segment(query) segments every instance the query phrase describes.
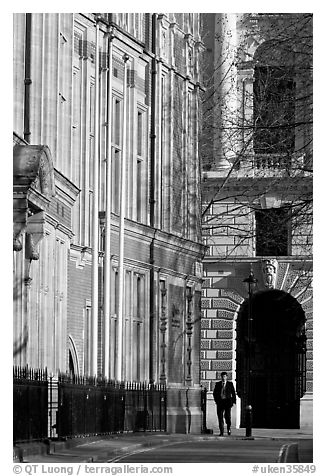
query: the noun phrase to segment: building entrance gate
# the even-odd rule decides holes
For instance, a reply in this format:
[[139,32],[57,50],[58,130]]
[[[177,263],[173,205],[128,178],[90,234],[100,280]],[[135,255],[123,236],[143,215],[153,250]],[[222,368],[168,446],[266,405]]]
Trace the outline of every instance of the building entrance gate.
[[253,406],[253,427],[259,428],[299,428],[300,422],[300,400],[305,390],[305,339],[305,316],[300,304],[291,295],[279,290],[268,290],[253,294],[251,310],[252,325],[248,327],[248,301],[244,302],[240,310],[237,323],[237,392],[241,400],[241,426],[245,427],[245,409],[248,403]]

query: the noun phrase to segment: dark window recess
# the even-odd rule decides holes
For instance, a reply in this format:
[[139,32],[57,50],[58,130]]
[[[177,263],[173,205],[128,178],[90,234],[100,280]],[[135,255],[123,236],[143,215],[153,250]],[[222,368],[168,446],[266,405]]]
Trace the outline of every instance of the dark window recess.
[[123,61],[115,57],[113,57],[112,60],[112,66],[113,76],[120,80],[123,80],[124,74],[124,65]]
[[259,210],[255,212],[256,230],[256,256],[285,256],[289,255],[290,218],[290,210],[286,207],[279,208]]
[[79,56],[85,58],[89,58],[93,61],[94,61],[95,55],[95,43],[89,41],[79,39]]
[[82,40],[82,35],[76,32],[74,32],[74,53],[80,54],[80,51],[82,47],[80,45],[82,44],[80,43]]
[[107,52],[100,52],[99,59],[100,57],[100,68],[103,69],[108,69],[109,65],[109,56]]
[[135,70],[131,69],[129,70],[128,68],[127,73],[127,83],[129,87],[135,87]]
[[295,144],[295,83],[288,69],[268,66],[255,66],[255,78],[253,90],[254,94],[254,124],[253,145],[255,153],[266,154],[276,153],[289,154],[293,152]]

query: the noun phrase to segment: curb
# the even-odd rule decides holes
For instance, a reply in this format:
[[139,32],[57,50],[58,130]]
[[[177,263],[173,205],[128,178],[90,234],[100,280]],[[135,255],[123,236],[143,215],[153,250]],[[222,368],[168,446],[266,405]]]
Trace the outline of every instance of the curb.
[[[137,434],[130,434],[125,442],[123,435],[99,435],[68,439],[63,441],[55,441],[47,440],[40,442],[18,444],[13,447],[13,462],[25,462],[28,457],[35,459],[38,455],[41,456],[63,457],[68,456],[69,450],[71,450],[71,457],[83,459],[81,462],[93,462],[108,459],[113,460],[120,457],[125,454],[145,448],[149,448],[174,442],[213,440],[217,441],[229,439],[232,440],[256,440],[263,439],[282,440],[290,438],[283,436],[263,436],[263,435],[247,437],[239,435],[233,435],[225,437],[220,437],[216,435],[190,434],[178,434],[180,435],[165,433],[156,435],[139,433]],[[279,454],[278,462],[299,462],[298,447],[298,443],[285,443],[282,447]],[[91,445],[100,441],[107,441],[107,447],[103,446],[97,450],[93,449]],[[74,449],[82,445],[84,446],[85,452],[84,456]],[[135,437],[135,442],[131,442],[132,437]]]
[[39,442],[35,443],[24,443],[17,445],[13,446],[13,462],[24,462],[25,456],[31,456],[44,455],[49,453],[49,444],[46,442]]
[[[55,457],[66,456],[67,451],[72,450],[82,445],[85,445],[85,453],[90,453],[87,450],[88,445],[98,441],[117,442],[120,436],[110,435],[99,435],[97,436],[84,437],[69,439],[62,441],[54,441],[46,440],[42,442],[24,443],[14,445],[13,450],[13,462],[20,463],[24,463],[28,459],[46,455]],[[141,448],[156,446],[161,444],[165,444],[170,441],[166,435],[165,438],[150,439],[151,435],[135,435],[135,439],[143,436],[145,441],[132,443],[130,441],[123,447],[123,438],[121,438],[121,446],[115,447],[110,446],[101,454],[89,455],[79,462],[94,462],[104,458],[114,458]],[[184,440],[181,436],[180,442]]]
[[280,463],[299,463],[298,443],[293,443],[289,444],[284,444],[281,449],[278,458],[277,462]]

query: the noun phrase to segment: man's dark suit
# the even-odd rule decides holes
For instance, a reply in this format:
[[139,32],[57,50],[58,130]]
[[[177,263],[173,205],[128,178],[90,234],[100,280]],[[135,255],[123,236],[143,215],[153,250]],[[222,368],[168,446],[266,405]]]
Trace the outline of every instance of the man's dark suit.
[[228,433],[230,432],[231,422],[231,410],[232,406],[236,403],[236,395],[233,383],[226,380],[225,387],[225,398],[222,398],[222,386],[224,382],[220,381],[216,383],[213,393],[213,397],[216,404],[217,409],[217,413],[219,424],[220,434],[224,434],[224,424],[223,415],[227,426]]

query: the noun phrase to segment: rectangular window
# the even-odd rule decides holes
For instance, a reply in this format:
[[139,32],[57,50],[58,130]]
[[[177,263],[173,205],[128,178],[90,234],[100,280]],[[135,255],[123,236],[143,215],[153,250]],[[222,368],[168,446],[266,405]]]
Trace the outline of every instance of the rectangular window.
[[89,375],[91,370],[91,335],[91,307],[90,305],[86,305],[84,316],[84,373],[85,375]]
[[111,375],[116,375],[117,354],[118,346],[118,329],[117,318],[113,318],[112,320],[111,318],[111,328],[110,330],[111,334],[110,338],[111,348],[111,363],[110,361],[111,367]]
[[118,310],[119,300],[118,302],[119,296],[118,297],[119,289],[119,283],[118,272],[116,268],[113,268],[111,272],[111,305],[110,307],[111,311],[111,315],[114,315],[113,316],[118,314]]
[[142,180],[142,167],[143,161],[139,159],[137,159],[137,210],[137,221],[140,222],[142,221],[142,205],[143,201],[142,196],[142,186],[141,188]]
[[137,117],[137,154],[138,156],[142,156],[143,154],[143,113],[142,113],[139,111],[138,110]]
[[136,31],[135,36],[141,41],[143,41],[143,21],[144,13],[136,13],[135,16],[136,17],[135,21],[135,25]]
[[144,122],[145,114],[143,111],[137,110],[137,150],[136,175],[136,220],[141,222],[145,216],[145,201],[146,189],[145,185],[146,181],[145,158],[145,126]]
[[79,173],[80,162],[81,158],[80,156],[81,148],[80,144],[81,116],[81,75],[80,71],[78,67],[74,67],[73,72],[73,112],[72,127],[73,145],[72,149],[73,155],[73,159],[71,162],[71,176],[73,181],[78,185],[80,180]]
[[119,309],[119,276],[118,271],[115,271],[114,276],[114,314],[117,315],[118,315]]
[[133,360],[133,380],[139,381],[140,379],[140,332],[141,328],[140,327],[140,323],[134,320],[133,325],[133,348],[132,346],[133,357],[132,362]]
[[286,68],[279,68],[268,66],[255,67],[255,79],[253,88],[254,96],[254,122],[255,126],[253,140],[254,151],[257,153],[286,153],[294,151],[295,141],[295,83],[291,74]]
[[112,140],[115,145],[120,146],[121,146],[121,101],[116,98],[114,98],[113,105],[113,109],[112,111],[113,115],[113,119],[112,123],[113,125],[112,136]]
[[255,211],[256,231],[256,256],[288,256],[289,254],[290,219],[290,210],[286,207],[279,208],[274,208]]
[[113,213],[119,214],[120,194],[120,171],[121,151],[115,148],[112,148],[112,156],[111,161],[112,159],[111,172],[111,209]]
[[128,25],[129,27],[128,20],[128,13],[124,13],[122,14],[123,18],[123,26],[128,32]]
[[118,298],[119,287],[118,278],[118,272],[116,267],[111,268],[110,299],[110,308],[111,312],[110,325],[110,370],[112,377],[116,372],[116,367],[117,345],[117,323],[118,307],[119,303]]
[[137,278],[137,311],[136,315],[138,319],[142,319],[142,300],[143,296],[142,291],[142,279],[139,275]]
[[105,252],[105,227],[101,225],[100,226],[99,243],[99,250],[103,252]]
[[144,276],[143,276],[136,274],[134,276],[134,316],[138,319],[143,320],[144,302]]
[[170,216],[166,209],[167,201],[166,193],[169,189],[167,180],[166,165],[167,149],[166,132],[168,127],[168,123],[166,109],[164,105],[166,100],[166,80],[165,76],[162,76],[161,81],[161,102],[160,106],[161,122],[161,148],[160,146],[161,154],[161,161],[160,165],[161,169],[160,177],[160,207],[161,225],[164,229],[165,221],[165,216]]
[[87,221],[88,221],[87,233],[86,242],[89,245],[87,246],[92,246],[92,232],[93,228],[92,224],[93,210],[93,193],[90,189],[89,194],[88,213]]
[[129,317],[130,316],[132,312],[131,305],[132,300],[131,297],[131,273],[130,271],[126,271],[125,276],[125,315]]
[[111,188],[111,209],[113,213],[119,214],[120,195],[120,176],[121,156],[122,152],[121,145],[121,108],[122,102],[117,98],[113,98],[112,121],[112,142],[114,145],[112,148],[111,181],[112,179]]
[[95,90],[95,86],[93,82],[90,85],[90,93],[89,116],[89,177],[88,175],[89,188],[93,190],[94,186],[93,170],[95,157],[94,140],[94,112]]
[[142,340],[142,328],[145,317],[144,315],[145,311],[145,276],[134,272],[133,279],[133,309],[132,332],[132,369],[133,379],[140,380],[141,376],[141,366],[143,350],[140,346],[144,344]]

